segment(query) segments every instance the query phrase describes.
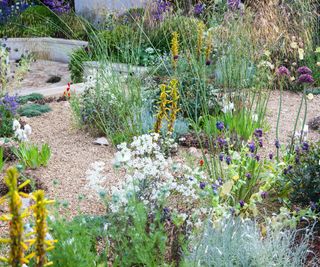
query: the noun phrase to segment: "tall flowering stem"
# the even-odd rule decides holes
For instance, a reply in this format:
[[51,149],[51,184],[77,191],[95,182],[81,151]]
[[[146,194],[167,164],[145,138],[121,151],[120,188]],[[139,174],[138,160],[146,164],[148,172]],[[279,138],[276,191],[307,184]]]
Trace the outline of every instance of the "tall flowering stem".
[[[276,130],[276,142],[279,143],[279,131],[280,119],[282,107],[282,98],[283,84],[285,80],[286,77],[290,77],[290,73],[288,69],[286,67],[282,66],[278,68],[277,73],[277,74],[280,78],[280,90],[279,105],[277,121]],[[279,145],[276,145],[277,153],[277,161],[279,161],[279,149],[280,149]]]
[[160,86],[161,91],[160,95],[159,108],[156,118],[156,122],[154,127],[154,131],[155,133],[159,133],[161,129],[162,125],[162,122],[164,118],[167,119],[167,110],[168,110],[167,106],[169,101],[168,102],[168,97],[166,89],[167,89],[167,85],[163,84],[161,85]]
[[173,67],[176,71],[177,66],[177,62],[179,57],[179,34],[177,32],[173,32],[172,36],[171,47],[171,51],[173,59],[172,61]]
[[13,267],[19,267],[24,264],[28,263],[30,258],[34,255],[32,253],[25,257],[25,252],[28,248],[27,244],[31,244],[33,240],[25,241],[24,238],[24,228],[23,219],[28,216],[28,211],[22,211],[22,203],[21,196],[28,197],[28,195],[18,191],[26,186],[30,181],[28,180],[19,186],[18,185],[18,181],[19,173],[16,168],[11,168],[7,170],[5,178],[5,182],[8,187],[9,191],[7,195],[0,199],[0,203],[7,201],[9,205],[9,214],[1,216],[0,220],[9,222],[10,234],[10,239],[1,239],[0,243],[10,244],[10,252],[8,258],[1,257],[0,260],[9,264]]
[[45,240],[48,232],[47,221],[46,223],[48,213],[46,206],[55,202],[45,199],[45,194],[43,190],[38,190],[33,194],[33,198],[35,203],[32,209],[34,213],[35,220],[35,224],[34,231],[36,235],[35,245],[35,249],[36,267],[40,267],[52,265],[53,263],[47,260],[46,252],[52,250],[54,247],[55,240]]
[[199,60],[202,52],[203,40],[204,29],[205,31],[205,26],[203,22],[202,21],[198,23],[197,32],[197,57]]
[[210,58],[212,50],[212,34],[211,30],[208,34],[206,45],[205,58],[206,56],[206,65],[210,65],[211,64],[211,60]]
[[169,86],[170,90],[171,104],[170,111],[170,115],[168,129],[169,133],[173,133],[174,128],[174,124],[176,120],[177,114],[179,110],[178,105],[179,98],[178,85],[178,80],[176,79],[172,79]]

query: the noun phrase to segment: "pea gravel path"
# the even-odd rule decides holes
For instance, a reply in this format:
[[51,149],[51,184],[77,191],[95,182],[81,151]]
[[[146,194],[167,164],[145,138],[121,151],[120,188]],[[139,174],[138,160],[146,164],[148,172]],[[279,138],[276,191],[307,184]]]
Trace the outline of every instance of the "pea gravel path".
[[42,180],[47,188],[48,197],[52,198],[69,205],[67,210],[73,215],[78,213],[95,214],[99,214],[104,212],[105,208],[98,194],[89,184],[87,173],[91,165],[97,162],[103,165],[103,171],[100,175],[104,179],[102,185],[104,188],[108,188],[117,183],[119,174],[114,171],[112,164],[114,150],[111,146],[100,146],[92,144],[95,138],[73,126],[73,122],[69,102],[51,103],[52,112],[27,120],[32,127],[33,131],[31,141],[39,144],[48,143],[52,151],[52,156],[47,168],[43,168],[35,171],[34,174]]

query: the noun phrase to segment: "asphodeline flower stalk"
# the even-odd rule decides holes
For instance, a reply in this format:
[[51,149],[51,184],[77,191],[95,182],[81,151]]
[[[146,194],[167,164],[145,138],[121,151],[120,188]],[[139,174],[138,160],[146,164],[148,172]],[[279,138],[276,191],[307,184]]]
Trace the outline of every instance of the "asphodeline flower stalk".
[[25,197],[29,197],[28,195],[18,191],[26,186],[30,181],[28,180],[23,183],[19,186],[18,185],[19,171],[15,168],[9,168],[6,173],[5,182],[9,190],[8,194],[1,198],[0,203],[6,202],[7,200],[9,207],[9,214],[1,216],[0,220],[9,222],[9,227],[10,235],[9,239],[1,239],[0,243],[10,244],[10,252],[8,258],[1,257],[0,260],[7,263],[13,267],[19,267],[23,265],[28,263],[30,258],[32,258],[32,254],[25,256],[25,251],[27,251],[29,242],[24,240],[24,228],[23,219],[29,215],[28,210],[22,212],[22,203],[21,196]]
[[171,51],[173,59],[172,60],[173,68],[176,69],[177,67],[177,63],[179,56],[179,34],[177,32],[173,32],[172,36],[171,47]]
[[161,90],[160,94],[160,98],[158,112],[156,117],[156,121],[155,125],[154,130],[155,133],[159,133],[161,129],[163,119],[167,119],[167,113],[168,107],[167,107],[169,100],[168,102],[167,87],[165,84],[161,84],[160,87]]
[[206,61],[206,65],[211,65],[211,58],[210,58],[211,56],[213,44],[212,43],[212,34],[213,33],[209,32],[207,37],[206,44],[205,57]]
[[35,220],[35,224],[34,231],[36,236],[35,241],[35,251],[36,267],[50,266],[54,263],[48,261],[47,257],[46,252],[51,250],[54,248],[54,244],[57,240],[45,240],[48,232],[47,221],[47,216],[48,214],[46,206],[55,202],[45,199],[45,194],[43,190],[38,190],[33,194],[33,198],[35,203],[32,207],[34,214]]
[[175,121],[176,121],[177,114],[179,110],[178,105],[179,98],[178,83],[179,83],[177,79],[172,79],[174,80],[171,80],[169,85],[171,101],[170,102],[170,114],[168,127],[168,131],[169,133],[173,133]]
[[205,26],[203,22],[202,21],[198,23],[197,28],[197,57],[199,60],[202,53],[203,41],[203,37]]

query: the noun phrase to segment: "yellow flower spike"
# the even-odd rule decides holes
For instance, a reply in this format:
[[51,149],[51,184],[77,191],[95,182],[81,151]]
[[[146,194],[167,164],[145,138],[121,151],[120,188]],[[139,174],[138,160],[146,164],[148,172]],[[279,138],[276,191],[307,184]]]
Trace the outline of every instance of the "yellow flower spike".
[[33,252],[31,253],[24,258],[26,259],[31,259],[35,256],[35,252]]
[[47,248],[46,249],[47,252],[52,250],[56,247],[52,246]]
[[168,128],[169,133],[173,133],[174,128],[174,124],[176,120],[177,114],[179,110],[178,105],[179,96],[178,87],[178,80],[176,79],[172,79],[174,80],[171,80],[169,88],[171,89],[170,95],[171,99],[170,104],[171,104],[170,111],[170,116]]
[[49,262],[45,264],[44,267],[51,266],[53,265],[53,262]]
[[6,244],[7,243],[11,243],[11,239],[0,239],[0,243]]
[[205,27],[205,25],[202,21],[198,23],[197,30],[197,57],[199,60],[202,53],[203,42],[203,38]]
[[18,182],[19,174],[18,170],[15,168],[9,168],[6,173],[6,175],[4,179],[6,184],[8,187],[9,191],[6,197],[9,205],[10,217],[11,215],[10,224],[10,251],[8,259],[8,263],[13,267],[17,267],[22,265],[25,261],[24,256],[24,251],[28,248],[24,242],[23,233],[23,220],[21,208],[22,208],[22,201],[19,192]]
[[21,197],[28,198],[30,197],[30,195],[26,193],[22,192],[19,193],[19,194]]
[[177,32],[173,32],[172,36],[171,47],[171,51],[173,59],[172,62],[174,70],[177,66],[177,62],[179,57],[179,34]]
[[159,109],[156,118],[156,122],[154,128],[154,132],[156,133],[160,133],[162,125],[162,122],[164,118],[167,119],[167,112],[168,108],[167,107],[168,103],[168,99],[167,92],[166,93],[167,86],[164,84],[160,85],[160,87],[161,92],[160,93]]
[[47,211],[46,206],[49,204],[53,203],[53,202],[45,199],[45,195],[43,190],[37,190],[33,195],[36,203],[33,207],[34,214],[35,218],[35,229],[36,235],[35,244],[36,252],[35,250],[36,260],[36,267],[42,267],[49,263],[48,262],[46,252],[53,249],[52,242],[45,239],[48,231],[47,228]]
[[25,182],[20,185],[19,185],[18,189],[22,189],[23,188],[27,185],[30,184],[30,180],[26,180]]
[[211,57],[213,43],[212,45],[212,34],[210,31],[208,34],[206,46],[205,56],[206,58],[206,65],[210,65],[211,63],[210,57]]

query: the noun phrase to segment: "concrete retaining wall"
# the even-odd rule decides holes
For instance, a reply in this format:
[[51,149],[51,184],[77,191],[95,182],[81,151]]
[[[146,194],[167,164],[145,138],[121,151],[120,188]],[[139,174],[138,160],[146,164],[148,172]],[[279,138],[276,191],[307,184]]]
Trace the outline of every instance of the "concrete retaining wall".
[[35,54],[36,58],[55,61],[59,62],[68,63],[70,59],[69,57],[73,50],[82,47],[89,45],[84,41],[74,40],[70,40],[54,38],[46,38],[9,38],[4,42],[7,46],[11,48],[10,56],[10,60],[15,60],[20,59],[21,55],[27,52]]

